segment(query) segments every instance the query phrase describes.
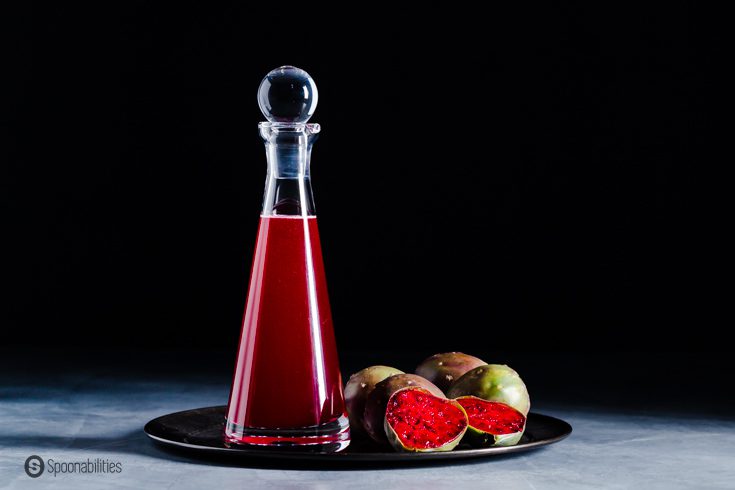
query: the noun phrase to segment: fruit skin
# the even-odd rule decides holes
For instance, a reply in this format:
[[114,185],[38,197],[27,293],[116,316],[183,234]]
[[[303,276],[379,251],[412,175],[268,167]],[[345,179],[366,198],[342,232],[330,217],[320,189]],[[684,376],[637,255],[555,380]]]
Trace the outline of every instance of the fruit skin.
[[446,398],[443,392],[432,383],[424,378],[414,374],[396,374],[385,379],[376,384],[372,392],[368,395],[364,410],[363,421],[365,430],[372,439],[379,443],[387,443],[388,441],[384,427],[384,421],[388,402],[391,396],[400,389],[411,387],[423,388],[432,394],[441,398]]
[[[492,434],[476,428],[468,424],[468,428],[464,437],[464,441],[475,447],[504,446],[512,446],[517,444],[524,434],[527,420],[524,415],[523,428],[517,432],[506,434]],[[477,398],[472,396],[456,397],[458,401],[464,398]]]
[[504,403],[514,408],[527,417],[530,407],[530,398],[526,386],[516,371],[506,365],[491,364],[478,367],[466,373],[452,385],[447,394],[449,398],[457,398],[461,396],[471,395],[485,400]]
[[465,435],[465,441],[474,447],[505,446],[512,446],[517,444],[520,440],[525,430],[525,425],[523,431],[510,434],[494,435],[480,431],[469,425]]
[[[391,446],[398,451],[407,452],[443,452],[453,450],[460,442],[468,431],[469,423],[466,424],[463,431],[442,446],[435,448],[416,448],[406,447],[398,436],[386,417],[384,417],[384,431]],[[460,410],[464,415],[466,420],[467,415],[464,409],[458,402],[440,397],[447,403],[451,404]],[[408,390],[412,390],[421,391],[431,396],[429,391],[422,388],[416,388],[408,387],[397,391],[389,398],[392,398],[400,392]]]
[[423,361],[415,370],[416,374],[427,379],[446,392],[454,382],[467,372],[479,366],[488,365],[485,361],[473,356],[459,352],[447,352],[433,355]]
[[363,418],[365,405],[368,396],[373,390],[376,384],[390,376],[397,374],[403,374],[403,371],[387,366],[378,365],[368,367],[351,375],[344,389],[344,394],[346,407],[348,414],[351,432],[353,436],[357,434],[364,434]]

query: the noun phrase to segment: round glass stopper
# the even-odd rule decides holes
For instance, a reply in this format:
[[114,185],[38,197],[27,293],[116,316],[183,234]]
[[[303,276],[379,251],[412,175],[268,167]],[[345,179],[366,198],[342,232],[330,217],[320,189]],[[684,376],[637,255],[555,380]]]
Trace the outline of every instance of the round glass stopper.
[[318,92],[315,82],[306,71],[292,66],[283,66],[270,71],[261,82],[258,92],[258,103],[261,111],[268,121],[283,123],[306,123],[315,111],[318,99]]

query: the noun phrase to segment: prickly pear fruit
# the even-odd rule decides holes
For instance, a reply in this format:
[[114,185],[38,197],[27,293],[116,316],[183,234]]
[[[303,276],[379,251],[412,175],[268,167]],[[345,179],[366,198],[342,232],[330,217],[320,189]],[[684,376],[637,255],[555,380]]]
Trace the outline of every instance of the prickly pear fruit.
[[398,451],[419,452],[451,451],[458,444],[468,429],[468,419],[464,409],[457,401],[435,396],[423,388],[408,387],[397,391],[389,398],[384,419],[384,430],[391,445]]
[[429,380],[445,392],[449,389],[451,384],[467,372],[477,367],[488,364],[485,361],[473,356],[459,352],[444,353],[436,354],[424,360],[415,370],[416,374]]
[[368,367],[351,375],[344,389],[344,396],[350,424],[350,429],[353,436],[365,432],[363,424],[363,419],[365,404],[368,396],[373,390],[376,384],[388,377],[397,374],[403,374],[403,372],[395,368],[381,365],[377,365]]
[[500,402],[510,406],[527,416],[530,408],[530,399],[526,386],[516,371],[505,365],[492,364],[478,367],[467,372],[452,385],[447,394],[450,399],[470,395],[489,401]]
[[469,428],[463,439],[474,446],[508,446],[518,444],[525,430],[526,418],[523,413],[510,406],[503,403],[487,401],[473,396],[463,396],[455,399],[463,408],[468,416]]
[[368,396],[365,406],[363,418],[364,428],[373,440],[379,443],[386,443],[387,439],[384,427],[384,420],[389,399],[394,393],[403,388],[412,387],[423,388],[433,395],[441,398],[445,398],[444,393],[432,383],[424,378],[414,374],[396,374],[385,379],[379,382]]

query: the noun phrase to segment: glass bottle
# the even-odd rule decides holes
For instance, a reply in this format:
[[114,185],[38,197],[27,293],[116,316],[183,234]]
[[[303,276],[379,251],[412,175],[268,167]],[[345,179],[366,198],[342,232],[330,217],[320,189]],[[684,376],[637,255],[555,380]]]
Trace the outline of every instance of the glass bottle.
[[309,450],[328,451],[341,450],[349,444],[350,432],[343,399],[342,386],[310,179],[310,159],[312,146],[320,130],[319,124],[307,124],[317,105],[318,93],[314,80],[304,71],[287,65],[269,72],[261,83],[258,95],[259,107],[268,121],[259,123],[260,134],[265,143],[268,167],[263,204],[236,364],[225,427],[226,442],[238,444],[299,447]]

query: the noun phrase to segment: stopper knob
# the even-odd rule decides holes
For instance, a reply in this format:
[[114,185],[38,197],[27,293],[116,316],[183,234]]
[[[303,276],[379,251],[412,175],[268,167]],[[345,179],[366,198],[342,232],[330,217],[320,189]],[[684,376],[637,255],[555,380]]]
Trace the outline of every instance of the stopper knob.
[[258,103],[261,111],[268,121],[282,123],[306,123],[315,111],[318,100],[318,92],[315,82],[307,72],[294,66],[282,66],[269,72],[261,82],[258,92]]

